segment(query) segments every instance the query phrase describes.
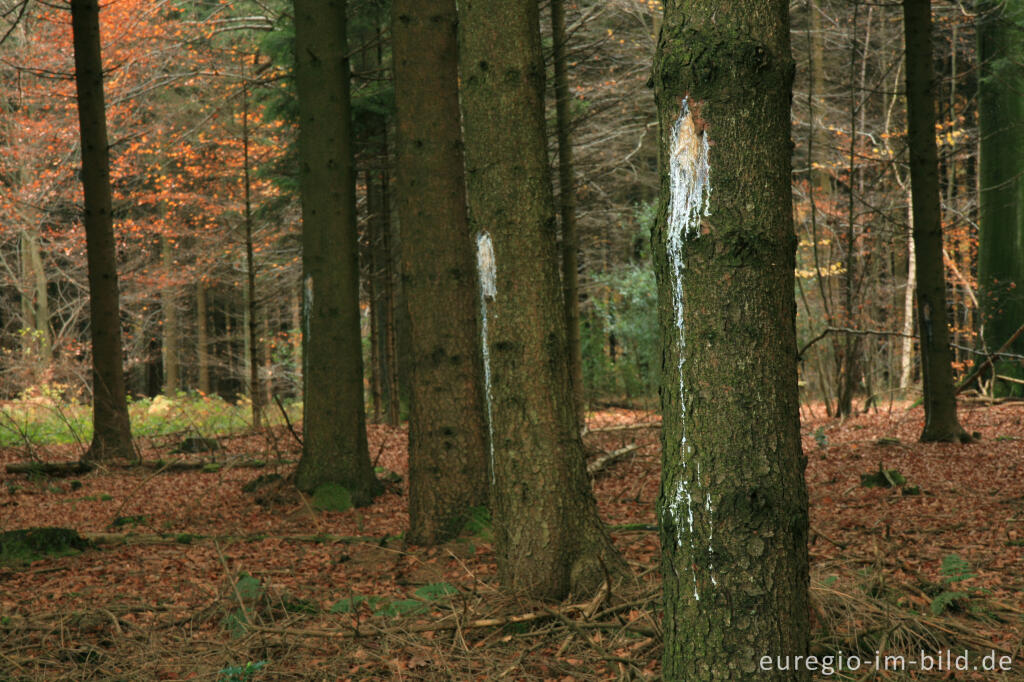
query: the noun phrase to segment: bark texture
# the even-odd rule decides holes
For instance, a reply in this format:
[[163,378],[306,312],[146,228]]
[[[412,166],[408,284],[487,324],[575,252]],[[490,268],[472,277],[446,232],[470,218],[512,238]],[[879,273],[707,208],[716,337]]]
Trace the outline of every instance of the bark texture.
[[495,520],[499,578],[506,587],[538,598],[561,599],[571,592],[584,593],[598,586],[607,572],[614,574],[622,566],[599,517],[586,471],[572,400],[550,171],[547,158],[543,102],[544,68],[540,47],[538,5],[531,0],[465,0],[459,4],[460,66],[470,220],[478,243],[478,269],[481,274],[481,324],[493,449],[492,507]]
[[932,62],[932,25],[930,0],[903,0],[907,71],[908,134],[912,195],[913,233],[917,279],[917,312],[920,340],[925,416],[926,420],[921,441],[968,442],[971,438],[958,422],[952,371],[947,317],[937,151],[935,136],[935,78]]
[[[165,286],[160,293],[161,306],[163,313],[162,340],[163,382],[162,392],[169,397],[175,397],[180,387],[179,380],[179,357],[180,335],[175,286]],[[169,275],[175,268],[174,255],[174,246],[168,237],[164,237],[161,241],[161,258],[164,269]]]
[[653,238],[663,350],[662,384],[663,462],[659,511],[662,549],[665,616],[663,672],[666,680],[810,679],[809,673],[761,669],[761,656],[806,654],[809,644],[808,560],[807,549],[808,507],[799,429],[795,327],[794,274],[796,241],[792,225],[790,174],[790,96],[794,66],[790,55],[788,5],[784,0],[674,0],[667,2],[653,76],[660,123],[661,203]]
[[336,483],[348,489],[355,505],[367,505],[380,490],[368,455],[363,394],[363,376],[358,301],[358,275],[354,177],[350,132],[349,71],[346,40],[345,2],[338,0],[295,0],[296,58],[296,80],[300,117],[299,154],[303,233],[303,382],[304,396],[303,453],[295,474],[296,486],[308,492],[323,484]]
[[264,397],[260,390],[257,300],[256,283],[256,270],[254,244],[254,223],[252,205],[250,167],[249,100],[248,86],[243,86],[242,95],[242,125],[243,167],[244,227],[246,254],[246,275],[245,290],[246,320],[245,329],[247,353],[246,357],[248,373],[248,392],[251,402],[251,414],[253,428],[259,428],[263,425]]
[[455,0],[394,0],[392,25],[397,125],[397,208],[403,232],[402,267],[412,349],[411,405],[409,429],[409,540],[415,543],[434,544],[445,540],[460,532],[472,509],[488,503],[488,449],[477,311],[478,307],[475,259],[468,222],[459,112]]
[[196,302],[197,357],[198,381],[198,390],[204,395],[211,394],[210,364],[208,321],[208,306],[206,286],[201,278],[196,284],[195,296]]
[[23,336],[23,346],[27,354],[34,355],[36,363],[43,372],[52,356],[52,337],[50,327],[50,315],[48,295],[48,283],[43,261],[38,231],[26,230],[21,233],[20,243],[22,320],[25,328],[35,333]]
[[[984,324],[984,340],[990,350],[1000,347],[1024,321],[1024,172],[1024,100],[1021,96],[1024,83],[1024,2],[1020,0],[987,0],[978,4],[978,55],[981,71],[978,96],[980,147],[980,221],[978,263]],[[1018,362],[998,362],[998,374],[1022,377],[1024,373]],[[1024,338],[1011,346],[1010,352],[1024,355]]]
[[89,462],[121,458],[136,460],[136,453],[132,444],[123,370],[118,283],[112,217],[109,153],[105,113],[98,4],[97,0],[72,0],[71,7],[76,85],[82,149],[82,181],[84,193],[84,220],[86,236],[90,306],[90,330],[92,347],[94,432],[90,446],[83,458]]
[[579,428],[585,428],[585,396],[583,380],[580,330],[576,214],[575,184],[571,132],[572,122],[566,51],[567,38],[565,24],[564,0],[551,0],[551,18],[553,41],[553,65],[556,102],[556,131],[558,147],[559,197],[559,210],[561,231],[562,283],[567,333],[568,352],[574,407]]

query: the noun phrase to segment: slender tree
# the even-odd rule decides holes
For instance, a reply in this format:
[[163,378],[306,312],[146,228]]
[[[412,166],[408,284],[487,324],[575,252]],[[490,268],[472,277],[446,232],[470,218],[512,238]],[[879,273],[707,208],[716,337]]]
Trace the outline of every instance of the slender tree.
[[[162,391],[166,396],[175,397],[180,387],[179,380],[179,354],[180,336],[176,291],[176,287],[170,286],[164,286],[160,293],[160,299],[163,316],[163,323],[161,328],[163,381]],[[174,259],[176,249],[170,238],[164,236],[161,240],[161,262],[167,273],[173,272],[176,266]]]
[[72,0],[71,6],[76,88],[81,139],[82,174],[90,304],[90,329],[92,346],[94,434],[84,460],[99,461],[117,458],[136,459],[136,453],[132,443],[123,372],[119,296],[112,216],[112,194],[104,96],[98,0]]
[[410,541],[429,544],[445,540],[460,530],[471,510],[488,502],[487,428],[484,413],[483,383],[478,330],[475,260],[468,223],[458,98],[455,0],[393,0],[392,28],[397,126],[397,207],[404,234],[402,267],[413,349],[409,430],[409,489]]
[[762,656],[806,654],[809,644],[808,560],[807,549],[808,506],[800,439],[796,363],[794,280],[795,242],[791,213],[790,160],[790,98],[792,73],[787,0],[671,0],[667,3],[656,56],[654,79],[660,126],[661,203],[653,237],[662,340],[663,469],[659,504],[665,611],[664,677],[669,680],[808,679],[810,674],[762,666]]
[[906,59],[906,80],[908,111],[908,142],[912,195],[913,229],[917,283],[917,314],[920,342],[925,414],[925,424],[921,441],[968,442],[972,439],[958,422],[952,372],[947,316],[937,150],[935,136],[935,78],[932,62],[932,24],[930,0],[903,0]]
[[369,456],[366,436],[358,294],[357,234],[355,216],[354,172],[350,137],[349,72],[347,53],[345,5],[344,0],[295,0],[296,86],[299,104],[299,157],[303,231],[303,388],[304,396],[303,453],[296,472],[296,485],[307,492],[332,482],[347,488],[355,505],[367,505],[380,490]]
[[198,373],[198,390],[205,395],[211,392],[209,335],[208,330],[207,285],[201,277],[196,283],[195,297],[196,303],[196,327],[197,333],[196,342],[197,354],[196,361]]
[[547,154],[543,103],[544,68],[540,46],[538,4],[532,0],[465,0],[459,4],[460,65],[470,219],[476,238],[481,291],[481,343],[484,357],[487,407],[491,422],[493,484],[491,501],[496,524],[496,547],[500,580],[506,587],[539,598],[559,599],[571,592],[584,593],[598,586],[607,574],[617,573],[621,564],[597,513],[584,462],[573,406],[559,268],[553,196]]
[[241,95],[242,139],[243,160],[242,165],[243,200],[244,208],[243,218],[244,226],[246,279],[245,284],[246,328],[242,333],[246,335],[247,357],[248,394],[251,401],[251,415],[253,428],[260,428],[263,423],[264,399],[260,389],[258,339],[258,313],[256,283],[256,269],[254,239],[254,223],[250,161],[249,89],[247,84],[243,83]]
[[[978,253],[978,270],[984,319],[984,340],[991,350],[998,348],[1024,323],[1024,177],[1024,101],[1021,96],[1024,80],[1024,3],[1020,0],[987,0],[979,3],[978,40],[978,59],[981,71],[978,94],[980,150],[980,223]],[[1018,363],[1002,361],[996,364],[999,374],[1020,378],[1024,375]],[[1010,347],[1011,352],[1024,355],[1024,340],[1019,340]]]

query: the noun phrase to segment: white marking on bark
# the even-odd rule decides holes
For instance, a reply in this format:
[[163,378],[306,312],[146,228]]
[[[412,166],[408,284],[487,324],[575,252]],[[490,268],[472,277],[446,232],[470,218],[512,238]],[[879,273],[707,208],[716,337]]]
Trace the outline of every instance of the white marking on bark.
[[[684,98],[679,116],[672,129],[669,154],[670,204],[668,213],[666,247],[672,284],[673,311],[678,335],[678,359],[677,363],[681,430],[679,449],[683,470],[683,478],[677,482],[671,510],[676,522],[677,546],[682,546],[685,539],[689,544],[692,554],[696,555],[693,520],[693,501],[686,474],[686,460],[689,454],[685,433],[686,404],[683,371],[686,350],[683,279],[685,264],[683,257],[683,244],[685,240],[700,237],[701,218],[709,215],[711,186],[710,182],[709,141],[691,114],[688,99]],[[705,501],[710,529],[712,511],[710,501],[710,493],[706,492]],[[695,600],[700,600],[695,569],[693,575]],[[711,527],[708,540],[709,555],[713,531]],[[687,524],[683,527],[684,505]],[[697,480],[699,485],[700,474],[698,461]],[[712,575],[712,583],[717,584]]]
[[496,278],[496,264],[492,241],[488,233],[482,231],[476,238],[477,250],[477,264],[480,292],[481,324],[481,348],[484,368],[485,396],[487,415],[490,462],[493,484],[495,476],[492,413],[492,389],[488,334],[488,301],[492,301],[497,297]]

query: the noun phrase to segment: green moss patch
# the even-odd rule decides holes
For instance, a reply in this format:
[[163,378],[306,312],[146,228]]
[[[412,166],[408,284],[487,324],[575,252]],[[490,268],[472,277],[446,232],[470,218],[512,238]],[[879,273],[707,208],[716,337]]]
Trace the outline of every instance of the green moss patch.
[[313,494],[312,505],[314,509],[325,511],[344,512],[353,507],[353,503],[350,491],[345,487],[335,483],[328,483],[317,487]]
[[0,565],[26,565],[43,558],[73,555],[93,547],[91,542],[81,537],[75,530],[63,528],[43,527],[8,531],[0,534]]

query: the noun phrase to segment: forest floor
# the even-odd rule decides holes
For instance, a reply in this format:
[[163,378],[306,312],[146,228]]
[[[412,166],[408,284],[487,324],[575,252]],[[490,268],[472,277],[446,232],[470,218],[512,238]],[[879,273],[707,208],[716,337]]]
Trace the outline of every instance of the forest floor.
[[[483,523],[453,542],[434,548],[407,547],[400,536],[408,525],[404,481],[396,482],[372,506],[338,513],[315,510],[312,502],[281,484],[246,493],[241,486],[269,473],[288,474],[298,457],[297,443],[285,428],[220,439],[223,450],[195,455],[171,454],[181,436],[155,438],[142,443],[145,460],[207,463],[199,470],[104,468],[76,478],[57,479],[0,473],[0,532],[42,526],[72,527],[95,545],[75,554],[0,567],[0,680],[288,680],[389,679],[418,680],[575,680],[658,679],[660,670],[659,553],[654,511],[659,485],[658,424],[654,414],[612,409],[592,415],[585,443],[593,453],[637,446],[594,478],[600,510],[637,577],[633,583],[579,604],[538,604],[499,592],[489,530]],[[971,445],[919,444],[923,412],[896,405],[840,423],[805,405],[802,424],[810,501],[814,652],[862,656],[862,670],[830,679],[1024,679],[1024,404],[961,404],[961,422],[982,437]],[[875,650],[913,660],[949,649],[954,658],[969,649],[973,667],[986,655],[1013,657],[1010,672],[921,672],[910,662],[904,671],[871,671]],[[406,431],[372,424],[369,447],[377,465],[406,475]],[[52,462],[76,457],[69,446],[10,448],[0,451],[0,466],[34,457]],[[861,487],[861,477],[882,467],[893,487]]]

